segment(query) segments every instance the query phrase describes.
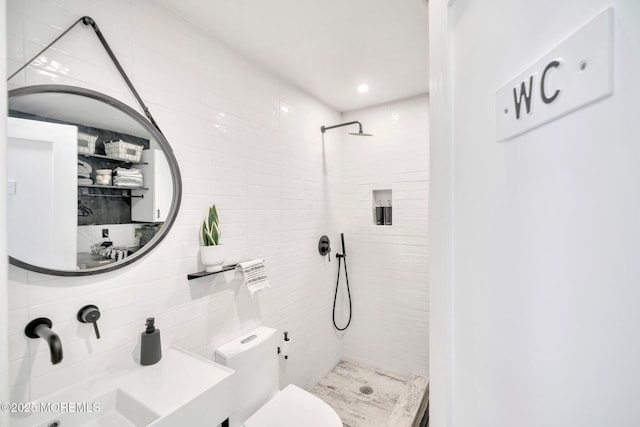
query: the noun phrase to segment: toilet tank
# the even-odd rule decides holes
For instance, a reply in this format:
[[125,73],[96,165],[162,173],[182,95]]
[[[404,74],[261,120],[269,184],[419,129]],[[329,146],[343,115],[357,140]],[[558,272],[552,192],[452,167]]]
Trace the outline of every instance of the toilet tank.
[[215,361],[234,370],[233,380],[235,384],[236,397],[235,402],[236,410],[230,418],[230,427],[239,427],[256,411],[279,392],[279,370],[277,349],[279,340],[275,329],[264,327],[260,327],[244,334],[238,338],[219,347],[215,353]]

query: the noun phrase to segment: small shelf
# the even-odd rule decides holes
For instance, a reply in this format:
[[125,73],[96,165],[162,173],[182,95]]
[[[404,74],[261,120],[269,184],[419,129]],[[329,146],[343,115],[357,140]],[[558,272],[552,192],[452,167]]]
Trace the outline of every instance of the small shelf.
[[223,266],[222,270],[214,272],[209,272],[203,271],[195,273],[188,274],[187,278],[190,280],[199,278],[207,276],[221,273],[235,269],[237,264],[232,264],[234,265]]
[[78,187],[89,188],[113,189],[124,190],[148,190],[148,188],[142,187],[117,186],[111,185],[107,185],[85,184],[78,184]]
[[98,158],[112,161],[124,163],[128,163],[134,165],[144,165],[149,163],[143,162],[134,162],[129,160],[125,160],[104,155],[97,154],[79,153],[77,154],[80,156]]

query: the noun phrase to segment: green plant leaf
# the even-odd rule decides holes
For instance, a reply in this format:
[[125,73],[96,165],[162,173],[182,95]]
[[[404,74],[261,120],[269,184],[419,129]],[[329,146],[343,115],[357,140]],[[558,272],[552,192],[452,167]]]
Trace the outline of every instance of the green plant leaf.
[[201,229],[201,242],[203,246],[210,246],[209,240],[206,228],[206,222],[203,222]]
[[211,246],[219,244],[220,234],[220,230],[218,220],[218,215],[217,210],[215,205],[212,205],[209,209],[208,217],[203,223],[201,231],[201,237],[203,246]]

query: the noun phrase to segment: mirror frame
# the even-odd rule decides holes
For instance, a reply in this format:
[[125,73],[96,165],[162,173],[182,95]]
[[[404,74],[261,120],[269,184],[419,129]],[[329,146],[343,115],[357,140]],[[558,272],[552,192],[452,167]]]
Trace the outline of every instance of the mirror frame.
[[150,252],[161,242],[171,229],[177,217],[182,199],[182,181],[179,166],[169,142],[159,129],[140,113],[122,102],[105,94],[85,88],[65,85],[56,85],[48,84],[28,86],[13,89],[8,92],[8,102],[12,97],[44,93],[57,93],[77,95],[96,100],[112,106],[125,113],[148,131],[162,149],[167,158],[172,173],[171,176],[174,194],[168,215],[160,230],[147,244],[130,256],[122,260],[100,267],[84,270],[58,270],[42,267],[24,262],[9,255],[10,264],[39,273],[60,276],[86,276],[109,272],[119,269],[131,264],[140,259]]

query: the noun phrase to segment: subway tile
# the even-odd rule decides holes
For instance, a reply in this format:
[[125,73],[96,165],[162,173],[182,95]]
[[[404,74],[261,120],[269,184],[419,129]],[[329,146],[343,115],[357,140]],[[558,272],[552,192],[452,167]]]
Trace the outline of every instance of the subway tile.
[[29,308],[23,308],[16,310],[9,310],[8,315],[8,334],[24,334],[24,329],[30,320],[29,315]]
[[17,334],[10,334],[8,339],[9,361],[25,358],[29,358],[29,343],[30,339],[23,333],[19,333]]
[[7,42],[7,59],[18,66],[11,65],[8,69],[9,75],[16,71],[26,60],[22,57],[24,57],[24,44],[22,39],[8,34],[6,44]]
[[192,63],[197,61],[199,53],[199,39],[202,32],[194,26],[180,19],[176,19],[175,15],[152,2],[145,2],[133,1],[131,5],[131,22],[137,23],[131,27],[132,40],[155,52],[163,54],[180,62]]
[[17,310],[27,308],[29,304],[28,295],[28,286],[25,282],[21,283],[14,280],[9,280],[7,284],[8,304],[8,310]]
[[275,187],[279,188],[282,187],[282,177],[278,175],[273,175],[249,171],[247,175],[248,183],[254,185],[258,185],[270,187]]
[[9,375],[7,384],[9,387],[13,387],[21,383],[23,383],[29,380],[30,368],[28,358],[23,359],[18,359],[13,361],[9,363]]

